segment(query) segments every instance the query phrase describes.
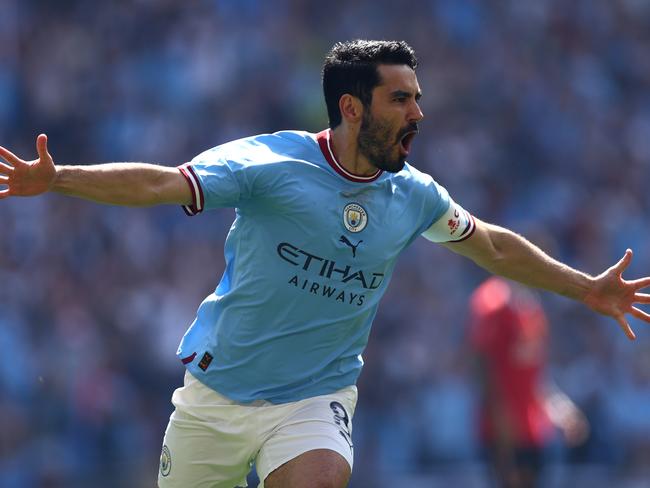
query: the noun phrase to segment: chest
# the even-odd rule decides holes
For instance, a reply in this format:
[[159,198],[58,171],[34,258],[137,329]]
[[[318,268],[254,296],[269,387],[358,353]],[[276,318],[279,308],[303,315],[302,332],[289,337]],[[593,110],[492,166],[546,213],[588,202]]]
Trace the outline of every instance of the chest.
[[281,233],[285,241],[300,249],[361,265],[390,260],[396,257],[412,239],[421,224],[421,207],[407,189],[387,180],[360,185],[350,185],[333,178],[314,181],[308,178],[288,178],[274,193],[272,202],[265,210],[267,225],[272,225],[274,233]]

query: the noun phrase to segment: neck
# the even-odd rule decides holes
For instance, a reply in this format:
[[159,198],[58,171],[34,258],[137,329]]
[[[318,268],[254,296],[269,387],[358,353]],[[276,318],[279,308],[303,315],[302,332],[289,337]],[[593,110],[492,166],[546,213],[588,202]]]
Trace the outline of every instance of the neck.
[[357,142],[358,130],[354,131],[342,124],[330,131],[331,135],[330,143],[339,164],[347,170],[351,174],[362,177],[375,175],[378,171],[378,168],[372,165],[368,160],[359,150]]

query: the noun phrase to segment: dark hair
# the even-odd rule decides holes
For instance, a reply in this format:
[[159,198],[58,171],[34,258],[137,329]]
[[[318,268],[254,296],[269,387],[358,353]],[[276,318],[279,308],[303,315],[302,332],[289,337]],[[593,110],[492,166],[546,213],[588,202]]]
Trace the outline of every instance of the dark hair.
[[345,94],[350,94],[360,99],[365,108],[369,107],[372,100],[372,90],[382,82],[376,67],[381,64],[400,65],[406,65],[415,70],[417,66],[417,61],[414,50],[404,41],[388,41],[355,40],[336,43],[325,58],[322,73],[322,83],[329,121],[329,126],[335,129],[341,122],[342,118],[339,106],[339,99]]

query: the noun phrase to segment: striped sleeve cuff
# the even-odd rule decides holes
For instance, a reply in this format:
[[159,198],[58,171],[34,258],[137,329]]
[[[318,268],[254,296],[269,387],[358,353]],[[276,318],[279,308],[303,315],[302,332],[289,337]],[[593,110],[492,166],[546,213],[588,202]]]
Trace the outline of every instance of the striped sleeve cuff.
[[192,205],[183,205],[182,207],[185,213],[189,216],[193,216],[202,212],[204,208],[204,197],[199,178],[198,178],[194,169],[189,162],[178,167],[181,173],[185,178],[190,188],[192,195]]

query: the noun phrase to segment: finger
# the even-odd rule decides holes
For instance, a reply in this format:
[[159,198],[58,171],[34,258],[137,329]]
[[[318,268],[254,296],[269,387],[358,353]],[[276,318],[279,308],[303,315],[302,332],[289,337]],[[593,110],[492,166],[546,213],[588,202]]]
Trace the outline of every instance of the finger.
[[9,197],[9,191],[8,189],[6,190],[0,190],[0,200],[5,198]]
[[616,265],[613,266],[613,270],[614,268],[620,275],[627,268],[631,261],[633,254],[632,250],[631,249],[627,249],[624,255],[619,261]]
[[635,340],[636,338],[635,334],[634,333],[623,315],[620,316],[616,318],[616,319],[619,325],[623,330],[627,337],[631,340]]
[[0,175],[0,184],[3,184],[9,181],[9,177],[5,176],[1,174]]
[[[0,156],[8,162],[15,166],[16,165],[21,163],[22,161],[15,155],[12,152],[1,146],[0,147]],[[7,166],[3,164],[3,166],[5,166],[6,167]]]
[[13,167],[0,162],[0,174],[8,174],[12,173],[14,169]]
[[648,323],[650,323],[650,314],[647,313],[641,310],[636,307],[632,307],[631,311],[630,313],[635,317]]
[[47,149],[47,134],[40,134],[37,138],[37,150],[40,160],[47,159],[52,159]]
[[641,289],[650,286],[650,277],[646,277],[638,279],[629,281],[627,282],[632,285],[637,289]]
[[645,304],[650,304],[650,294],[636,292],[634,296],[634,301],[638,303]]

